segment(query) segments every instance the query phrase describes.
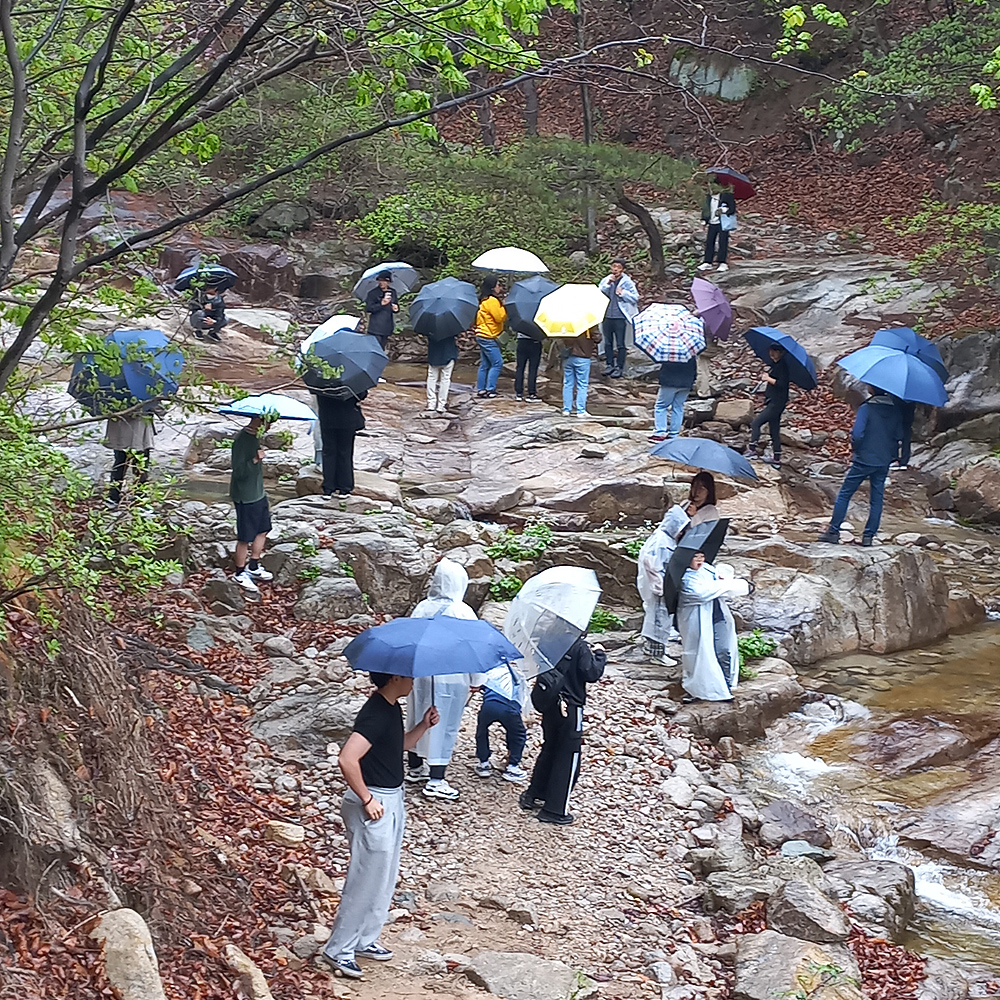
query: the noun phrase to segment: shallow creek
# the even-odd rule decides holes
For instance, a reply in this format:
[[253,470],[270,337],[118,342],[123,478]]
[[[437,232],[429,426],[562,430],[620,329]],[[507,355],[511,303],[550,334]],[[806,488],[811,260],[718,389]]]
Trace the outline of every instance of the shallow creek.
[[932,647],[885,656],[854,655],[800,670],[800,680],[808,688],[845,700],[843,719],[815,718],[799,713],[779,721],[751,753],[748,764],[760,791],[797,802],[826,819],[836,844],[860,846],[869,856],[902,862],[914,870],[920,905],[906,945],[969,966],[1000,971],[1000,872],[927,849],[919,850],[898,836],[896,824],[903,815],[932,804],[940,804],[975,781],[964,760],[897,773],[872,748],[883,744],[887,727],[904,719],[946,718],[958,724],[996,715],[1000,704],[1000,622],[995,621],[973,631],[952,637]]

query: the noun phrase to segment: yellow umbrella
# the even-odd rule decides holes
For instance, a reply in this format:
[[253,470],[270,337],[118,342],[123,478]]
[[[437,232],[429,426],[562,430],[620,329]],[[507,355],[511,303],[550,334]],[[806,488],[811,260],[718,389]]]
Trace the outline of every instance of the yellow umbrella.
[[571,283],[562,286],[542,298],[533,320],[549,337],[570,338],[579,336],[602,321],[610,300],[595,284]]

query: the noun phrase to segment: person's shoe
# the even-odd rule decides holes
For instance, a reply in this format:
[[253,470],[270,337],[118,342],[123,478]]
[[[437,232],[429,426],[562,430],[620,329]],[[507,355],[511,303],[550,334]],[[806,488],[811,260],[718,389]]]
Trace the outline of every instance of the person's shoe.
[[729,270],[729,267],[727,263],[719,264],[718,269],[719,272],[725,272]]
[[624,373],[622,369],[616,367],[612,372],[610,377],[615,378],[619,378],[623,377]]
[[363,978],[363,972],[357,962],[352,960],[336,959],[329,956],[322,952],[319,956],[321,960],[328,965],[336,976],[352,979],[359,979]]
[[517,784],[523,784],[527,782],[528,778],[527,772],[519,766],[508,764],[502,775],[503,779],[509,782]]
[[571,411],[567,409],[563,409],[562,412],[562,416],[571,416]]
[[439,415],[446,415],[446,406],[443,404],[437,407],[436,412]]
[[496,398],[497,394],[495,390],[491,390],[486,393],[486,398],[487,398],[491,399]]
[[541,402],[540,398],[536,395],[532,394],[527,397],[527,401],[534,403]]
[[665,433],[661,433],[657,432],[649,436],[649,440],[653,442],[661,442],[667,440],[668,435]]
[[772,458],[764,463],[770,466],[776,470],[781,470],[781,463],[780,459],[776,459]]
[[260,592],[254,580],[247,569],[245,568],[234,574],[233,579],[240,588],[254,594],[259,594]]
[[668,667],[673,667],[677,665],[677,660],[664,653],[656,657],[652,657],[651,661],[656,664]]
[[525,398],[521,395],[515,393],[514,399],[519,402],[523,402]]
[[430,776],[430,767],[425,763],[417,768],[409,768],[405,776],[405,780],[412,783],[423,782],[427,781]]
[[840,540],[840,535],[838,531],[827,530],[818,536],[817,541],[832,544],[839,544]]
[[221,337],[216,331],[212,330],[208,330],[205,334],[206,339],[217,343],[221,343]]
[[861,543],[862,547],[873,547],[874,536],[868,535],[863,535]]
[[535,798],[530,792],[530,790],[525,790],[519,795],[518,802],[520,808],[526,811],[532,811],[539,808],[544,802]]
[[585,411],[577,412],[574,416],[578,419],[589,419],[589,414]]
[[543,809],[538,813],[537,818],[539,822],[556,825],[566,826],[574,823],[574,816],[570,814],[561,815],[548,812]]
[[697,267],[697,271],[703,271],[712,270],[713,264],[709,262],[704,262]]
[[477,762],[474,769],[477,776],[483,778],[487,778],[491,777],[493,770],[491,762],[488,760],[484,762]]
[[429,798],[434,798],[449,801],[454,801],[458,799],[460,794],[458,790],[449,785],[447,781],[443,779],[432,779],[427,782],[422,790],[424,795]]
[[615,370],[613,366],[607,366],[603,374],[606,376],[611,376]]
[[477,398],[485,398],[487,395],[487,391],[485,390],[480,390],[476,392]]
[[363,958],[376,961],[386,962],[392,960],[394,953],[390,950],[381,946],[378,942],[375,942],[363,948],[356,949],[356,958]]
[[247,567],[246,572],[256,581],[269,582],[273,580],[273,574],[265,569],[262,565],[258,564],[258,568],[254,569]]

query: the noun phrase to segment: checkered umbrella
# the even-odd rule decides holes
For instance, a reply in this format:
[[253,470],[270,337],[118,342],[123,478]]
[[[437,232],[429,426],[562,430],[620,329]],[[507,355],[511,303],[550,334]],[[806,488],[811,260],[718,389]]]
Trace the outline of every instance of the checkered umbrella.
[[634,325],[634,344],[642,350],[655,362],[686,362],[706,348],[704,321],[680,305],[654,303],[641,312],[636,318]]

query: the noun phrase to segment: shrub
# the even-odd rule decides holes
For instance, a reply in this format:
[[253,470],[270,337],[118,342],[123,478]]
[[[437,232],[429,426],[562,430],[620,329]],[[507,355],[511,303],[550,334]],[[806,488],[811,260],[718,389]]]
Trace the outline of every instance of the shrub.
[[618,631],[624,628],[624,622],[622,618],[616,614],[604,608],[596,607],[589,624],[589,632],[595,634],[600,634],[609,631]]

